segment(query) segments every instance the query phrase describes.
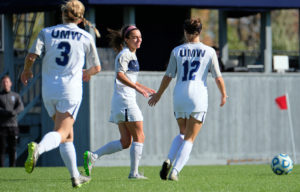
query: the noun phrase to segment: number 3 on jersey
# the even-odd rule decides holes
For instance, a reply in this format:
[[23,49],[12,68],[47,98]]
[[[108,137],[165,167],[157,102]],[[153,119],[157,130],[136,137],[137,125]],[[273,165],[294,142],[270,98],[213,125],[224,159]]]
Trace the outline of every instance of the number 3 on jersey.
[[[192,61],[191,64],[189,67],[189,62],[187,59],[183,64],[184,69],[184,73],[182,79],[182,81],[193,80],[195,80],[195,76],[194,73],[198,71],[200,66],[200,62],[198,61]],[[191,66],[190,70],[189,68]]]
[[56,62],[58,65],[65,66],[67,65],[69,60],[69,56],[68,54],[70,53],[71,47],[69,43],[67,42],[61,42],[59,43],[57,48],[60,50],[61,50],[60,55],[62,57],[56,57]]

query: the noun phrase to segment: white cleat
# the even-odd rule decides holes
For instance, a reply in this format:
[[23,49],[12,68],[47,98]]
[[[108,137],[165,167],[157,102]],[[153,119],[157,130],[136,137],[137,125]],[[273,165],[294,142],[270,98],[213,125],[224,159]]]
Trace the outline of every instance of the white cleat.
[[143,175],[139,173],[135,174],[131,174],[131,172],[128,177],[128,179],[149,179]]
[[82,186],[84,184],[86,184],[90,182],[91,178],[91,177],[80,175],[80,176],[76,178],[72,177],[74,178],[71,178],[72,183],[72,187],[74,188],[78,188]]
[[176,175],[174,171],[172,171],[169,176],[168,179],[169,180],[174,181],[178,181],[179,179],[178,180],[178,175]]

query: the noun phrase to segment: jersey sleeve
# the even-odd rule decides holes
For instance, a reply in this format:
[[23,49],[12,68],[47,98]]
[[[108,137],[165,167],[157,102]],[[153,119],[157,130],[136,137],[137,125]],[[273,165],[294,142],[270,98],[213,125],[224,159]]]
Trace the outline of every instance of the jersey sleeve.
[[166,76],[170,77],[175,78],[177,71],[177,64],[176,59],[174,53],[174,51],[172,51],[170,57],[169,62],[165,75]]
[[39,56],[44,52],[45,44],[45,37],[44,32],[45,31],[41,30],[38,35],[37,39],[34,42],[32,46],[29,51],[29,53],[33,53]]
[[92,40],[91,38],[90,43],[86,59],[87,63],[87,66],[91,67],[95,66],[99,66],[101,65],[98,54],[95,44],[93,41],[93,38]]
[[213,53],[210,70],[212,74],[212,77],[215,78],[220,77],[222,76],[219,68],[219,64],[217,56],[215,51],[213,49]]
[[121,55],[117,61],[118,62],[117,64],[117,68],[116,72],[122,72],[126,73],[124,72],[128,71],[128,64],[130,60],[130,58],[128,54],[125,53]]

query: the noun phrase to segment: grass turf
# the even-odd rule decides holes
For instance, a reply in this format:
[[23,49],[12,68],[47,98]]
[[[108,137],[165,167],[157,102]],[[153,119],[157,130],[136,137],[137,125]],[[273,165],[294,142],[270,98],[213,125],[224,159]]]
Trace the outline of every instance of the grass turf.
[[[288,175],[277,176],[271,170],[270,165],[232,165],[228,166],[185,166],[179,177],[179,182],[167,181],[160,180],[159,175],[160,167],[140,167],[140,171],[144,173],[149,179],[147,180],[128,180],[129,167],[96,167],[93,169],[91,182],[78,189],[72,189],[69,173],[65,167],[37,167],[32,174],[26,173],[24,168],[0,168],[0,191],[5,192],[10,191],[15,192],[20,191],[24,192],[28,191],[32,192],[61,191],[87,191],[96,192],[100,191],[107,192],[114,192],[118,191],[127,192],[142,192],[146,191],[153,192],[191,192],[195,191],[204,192],[293,192],[300,192],[300,165],[295,165],[293,171]],[[83,171],[82,167],[78,168]]]

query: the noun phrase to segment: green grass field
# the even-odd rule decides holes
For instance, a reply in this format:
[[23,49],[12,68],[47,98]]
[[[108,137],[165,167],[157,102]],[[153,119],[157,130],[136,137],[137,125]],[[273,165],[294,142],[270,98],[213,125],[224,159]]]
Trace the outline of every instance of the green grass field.
[[[295,165],[293,171],[288,175],[277,176],[271,170],[270,165],[232,165],[228,166],[186,166],[182,171],[179,178],[179,182],[167,181],[160,180],[159,173],[160,167],[140,167],[140,171],[150,179],[146,180],[128,180],[129,167],[95,167],[93,170],[92,181],[78,189],[72,189],[69,174],[65,167],[37,167],[32,174],[27,174],[23,168],[0,168],[0,192],[5,192],[9,191],[14,192],[20,191],[25,192],[42,192],[51,191],[55,192],[60,191],[75,191],[108,192],[126,192],[124,191],[133,192],[133,191],[140,192],[146,191],[153,192],[190,192],[194,191],[209,192],[294,192],[300,192],[300,165]],[[79,171],[83,171],[82,166]]]

